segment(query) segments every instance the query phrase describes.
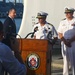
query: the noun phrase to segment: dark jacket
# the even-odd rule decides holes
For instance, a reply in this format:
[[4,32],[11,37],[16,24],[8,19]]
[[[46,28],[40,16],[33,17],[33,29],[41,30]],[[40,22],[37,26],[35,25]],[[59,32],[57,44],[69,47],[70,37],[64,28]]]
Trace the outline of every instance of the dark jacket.
[[8,34],[16,34],[16,26],[14,21],[9,17],[7,17],[4,23],[4,33],[6,37],[7,35]]
[[5,38],[1,41],[10,47],[11,49],[10,41],[10,37],[15,37],[16,39],[16,26],[14,21],[9,17],[7,17],[4,23],[4,36]]

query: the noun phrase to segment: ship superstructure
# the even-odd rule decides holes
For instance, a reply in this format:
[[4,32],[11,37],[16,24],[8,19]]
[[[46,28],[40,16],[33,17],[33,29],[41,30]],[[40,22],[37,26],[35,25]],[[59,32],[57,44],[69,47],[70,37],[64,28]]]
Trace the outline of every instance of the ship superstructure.
[[11,1],[13,0],[7,0],[9,1],[3,0],[1,0],[0,3],[0,18],[4,18],[7,17],[8,11],[8,10],[13,7],[15,8],[17,13],[16,18],[22,18],[23,10],[23,3],[19,1],[21,0],[16,1],[18,0]]

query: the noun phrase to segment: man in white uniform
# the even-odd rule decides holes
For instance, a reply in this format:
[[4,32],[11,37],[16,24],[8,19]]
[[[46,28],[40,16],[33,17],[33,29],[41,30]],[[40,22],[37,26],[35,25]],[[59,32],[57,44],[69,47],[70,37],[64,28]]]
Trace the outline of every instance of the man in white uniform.
[[33,31],[35,31],[34,35],[34,39],[49,39],[47,38],[52,39],[56,39],[57,35],[57,33],[54,26],[46,21],[47,16],[48,14],[44,12],[40,11],[42,12],[40,12],[37,14],[38,22],[35,26],[34,24]]
[[71,8],[67,7],[69,8],[65,8],[65,14],[66,18],[60,22],[60,24],[58,28],[58,32],[59,38],[60,38],[62,42],[61,41],[62,45],[61,43],[62,47],[61,45],[62,49],[63,63],[64,63],[63,68],[63,75],[69,75],[69,62],[71,64],[72,72],[73,75],[75,75],[75,19],[73,15],[75,10],[73,9],[75,8]]
[[48,49],[47,56],[47,70],[48,68],[47,73],[48,74],[52,73],[49,71],[51,65],[50,64],[51,60],[51,56],[49,55],[51,55],[51,51],[50,50],[52,50],[52,45],[56,42],[57,38],[57,33],[54,26],[46,21],[47,16],[48,14],[44,12],[40,11],[42,12],[40,12],[37,14],[38,22],[35,26],[34,24],[33,31],[35,32],[34,35],[34,39],[48,39],[49,40],[51,44],[49,44],[50,49],[49,51]]

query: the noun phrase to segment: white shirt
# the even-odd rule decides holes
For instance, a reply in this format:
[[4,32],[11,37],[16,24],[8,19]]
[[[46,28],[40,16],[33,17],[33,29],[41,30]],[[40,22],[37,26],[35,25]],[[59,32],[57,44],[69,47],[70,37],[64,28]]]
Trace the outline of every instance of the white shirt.
[[75,18],[73,18],[73,19],[69,21],[66,19],[60,22],[60,24],[58,28],[58,33],[62,33],[65,39],[69,39],[73,37],[74,35],[75,37]]
[[[55,31],[56,31],[53,25],[50,24],[46,22],[44,26],[41,26],[40,23],[39,23],[35,25],[34,24],[33,30],[33,32],[35,28],[38,27],[38,29],[35,33],[34,36],[36,36],[36,39],[47,39],[47,36],[50,31],[51,31],[51,36],[52,34],[51,39],[54,34],[54,31],[56,33]],[[58,34],[55,34],[55,36],[56,35]]]
[[[65,39],[71,39],[74,35],[75,37],[75,18],[73,18],[73,19],[69,21],[66,19],[60,22],[59,26],[57,31],[59,32],[57,33],[62,33]],[[63,55],[65,55],[65,52],[69,50],[69,51],[73,51],[75,48],[75,41],[71,43],[72,46],[71,47],[67,47],[64,43],[65,42],[61,42],[62,54]]]

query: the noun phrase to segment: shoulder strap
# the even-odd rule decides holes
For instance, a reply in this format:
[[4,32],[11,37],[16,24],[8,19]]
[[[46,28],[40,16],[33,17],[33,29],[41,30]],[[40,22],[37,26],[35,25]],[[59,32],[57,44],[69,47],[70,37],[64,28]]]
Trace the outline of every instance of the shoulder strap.
[[52,26],[54,26],[50,23],[46,23],[48,24]]
[[65,18],[61,20],[66,20],[66,18]]

